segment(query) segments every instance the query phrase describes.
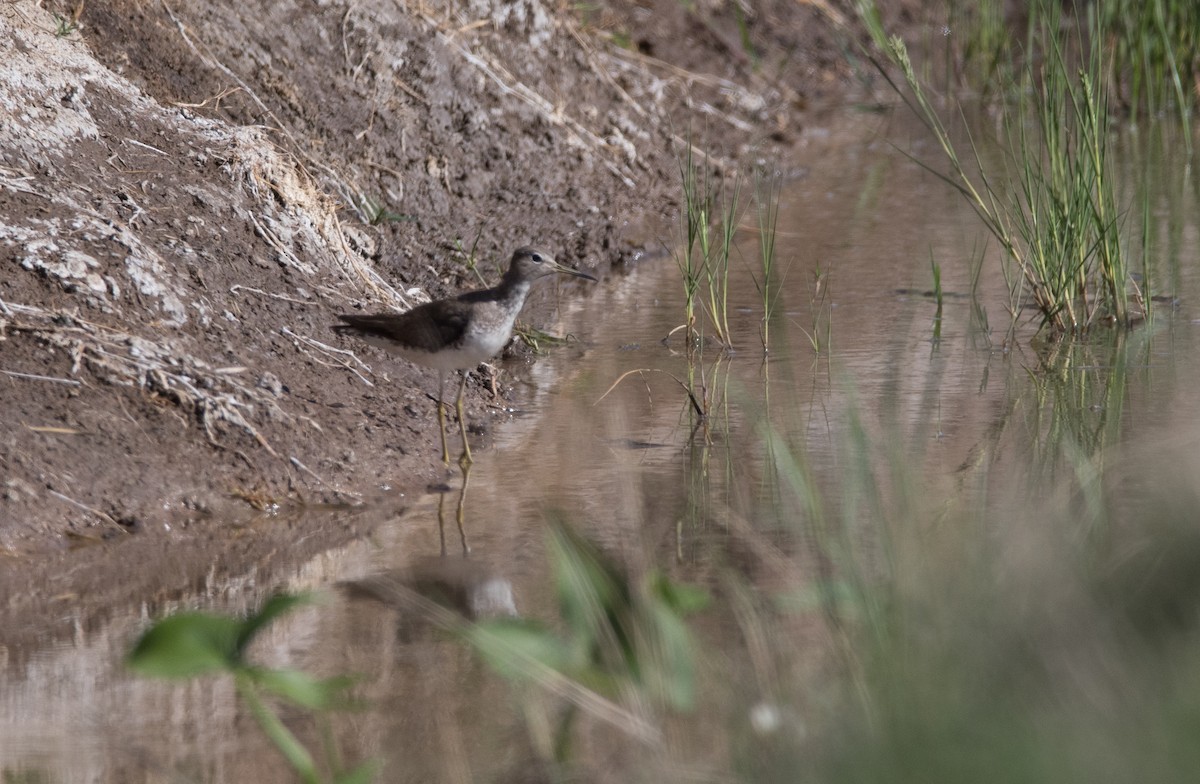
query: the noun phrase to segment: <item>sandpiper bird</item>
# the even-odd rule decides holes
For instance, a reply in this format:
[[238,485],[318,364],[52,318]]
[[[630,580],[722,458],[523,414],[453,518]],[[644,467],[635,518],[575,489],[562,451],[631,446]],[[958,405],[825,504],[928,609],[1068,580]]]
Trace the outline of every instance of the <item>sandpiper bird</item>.
[[527,247],[515,250],[508,270],[497,287],[468,292],[423,304],[404,313],[360,315],[338,315],[343,322],[333,328],[340,333],[356,335],[417,364],[436,369],[439,375],[438,416],[445,465],[450,462],[445,432],[444,387],[447,371],[463,371],[456,404],[464,450],[459,462],[464,465],[472,462],[467,436],[463,406],[463,398],[469,371],[499,353],[509,341],[516,318],[534,281],[554,272],[595,280],[591,275],[561,265],[547,252]]

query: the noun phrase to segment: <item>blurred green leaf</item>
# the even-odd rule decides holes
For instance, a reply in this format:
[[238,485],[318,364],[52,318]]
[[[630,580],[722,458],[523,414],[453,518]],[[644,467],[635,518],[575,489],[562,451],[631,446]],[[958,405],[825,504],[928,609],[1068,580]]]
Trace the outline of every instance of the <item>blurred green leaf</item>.
[[664,602],[671,610],[681,615],[687,615],[704,609],[710,603],[710,597],[704,589],[690,585],[671,581],[668,577],[660,572],[655,572],[650,579],[649,585],[652,594]]
[[531,663],[539,664],[563,673],[571,669],[572,656],[566,644],[550,631],[534,621],[512,618],[500,618],[475,624],[465,629],[464,636],[485,658],[492,667],[506,677],[529,676]]
[[318,784],[319,778],[315,762],[305,746],[286,726],[280,719],[263,701],[259,693],[259,687],[253,674],[247,670],[241,670],[236,679],[238,693],[250,709],[260,727],[305,784]]
[[[274,620],[313,600],[313,594],[278,594],[268,599],[258,611],[244,619],[196,612],[181,613],[159,621],[144,634],[128,657],[128,666],[139,674],[162,677],[185,678],[216,671],[232,674],[239,695],[249,708],[263,731],[304,784],[319,784],[322,780],[312,754],[263,699],[267,695],[283,699],[311,711],[322,711],[349,705],[347,690],[357,679],[345,676],[320,679],[297,670],[260,668],[248,664],[243,658],[245,650],[259,632]],[[373,779],[377,768],[372,762],[335,777],[331,780],[347,784],[365,784]]]
[[236,619],[203,613],[193,612],[174,615],[158,622],[144,633],[130,654],[127,661],[129,667],[140,674],[156,677],[185,678],[216,671],[231,671],[239,665],[238,639],[242,624]]
[[239,653],[245,650],[255,635],[273,621],[301,605],[312,603],[315,595],[308,593],[292,594],[280,593],[270,597],[259,610],[242,621],[237,640],[237,649]]
[[837,605],[839,612],[850,617],[855,617],[861,609],[861,595],[850,582],[843,580],[824,580],[799,589],[778,593],[772,599],[773,604],[780,612],[795,613],[804,613],[822,610],[830,603]]
[[636,666],[630,627],[633,604],[629,579],[621,569],[595,546],[562,521],[552,521],[550,528],[550,554],[556,577],[561,613],[570,630],[569,638],[577,656],[590,657],[595,664],[618,655],[631,667]]
[[650,628],[647,633],[649,645],[654,646],[647,656],[643,656],[653,668],[645,674],[646,685],[656,691],[669,704],[677,709],[688,710],[694,706],[694,686],[693,643],[689,630],[681,615],[670,604],[652,596],[647,602],[646,610]]
[[368,784],[373,781],[380,767],[379,763],[376,761],[369,760],[353,770],[337,776],[333,779],[334,784]]
[[347,688],[355,681],[351,678],[343,677],[327,679],[319,679],[301,671],[286,669],[255,669],[247,673],[253,682],[266,691],[296,704],[313,710],[328,709],[337,707]]
[[576,681],[585,688],[598,694],[611,698],[618,696],[622,686],[627,686],[629,679],[628,673],[613,673],[596,666],[585,666],[573,673]]

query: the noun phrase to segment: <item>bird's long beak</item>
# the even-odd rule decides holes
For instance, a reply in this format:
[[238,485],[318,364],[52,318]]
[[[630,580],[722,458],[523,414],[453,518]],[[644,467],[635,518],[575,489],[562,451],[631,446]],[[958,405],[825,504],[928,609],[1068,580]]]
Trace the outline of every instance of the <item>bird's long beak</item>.
[[556,261],[554,264],[554,271],[559,273],[582,278],[593,281],[597,281],[597,278],[589,274],[566,266]]

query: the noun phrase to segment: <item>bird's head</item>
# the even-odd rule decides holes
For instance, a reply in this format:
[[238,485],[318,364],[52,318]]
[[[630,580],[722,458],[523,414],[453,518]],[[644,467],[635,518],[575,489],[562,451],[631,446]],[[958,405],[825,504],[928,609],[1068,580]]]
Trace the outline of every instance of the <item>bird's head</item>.
[[524,281],[532,281],[550,274],[556,273],[569,275],[595,281],[597,279],[589,274],[565,266],[557,262],[551,254],[541,249],[523,247],[515,251],[512,257],[509,270],[506,277]]

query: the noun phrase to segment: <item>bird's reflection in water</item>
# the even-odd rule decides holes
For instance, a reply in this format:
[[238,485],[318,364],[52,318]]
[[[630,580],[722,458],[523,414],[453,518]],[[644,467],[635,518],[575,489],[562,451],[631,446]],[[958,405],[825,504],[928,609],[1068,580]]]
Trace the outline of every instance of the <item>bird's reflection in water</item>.
[[[464,519],[465,502],[471,473],[471,463],[465,462],[460,462],[460,468],[462,475],[462,483],[459,491],[455,514],[455,519],[458,530],[463,557],[467,557],[470,552],[465,530]],[[447,548],[445,530],[445,504],[446,496],[450,494],[450,489],[447,485],[440,492],[438,504],[438,520],[440,547],[440,552],[444,558],[447,554]]]
[[518,615],[511,581],[494,566],[468,557],[471,552],[466,535],[465,504],[471,469],[470,464],[462,464],[462,477],[455,508],[455,523],[458,531],[461,555],[450,555],[446,535],[446,497],[454,491],[448,486],[439,489],[438,516],[440,551],[438,556],[417,557],[403,567],[384,571],[341,584],[350,596],[373,599],[400,610],[403,627],[432,622],[437,626],[452,627],[458,618],[473,621],[488,618]]

